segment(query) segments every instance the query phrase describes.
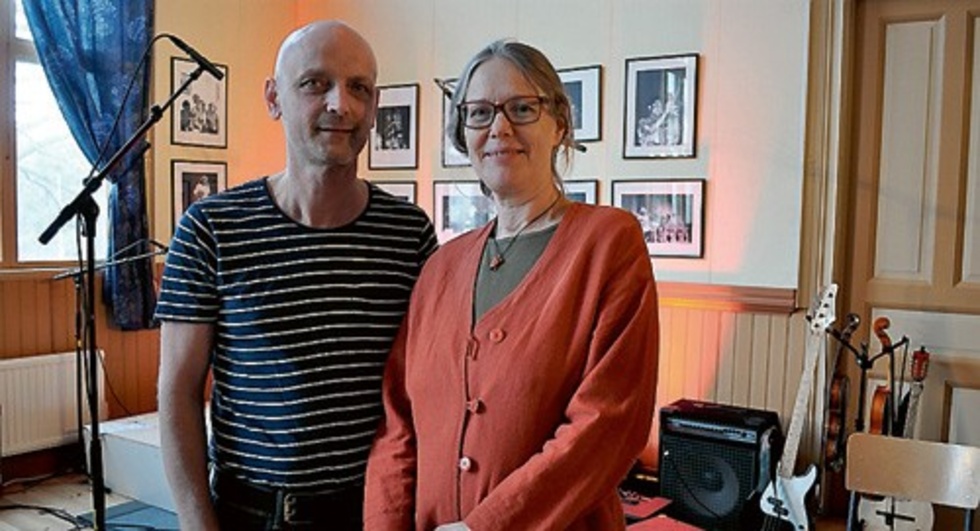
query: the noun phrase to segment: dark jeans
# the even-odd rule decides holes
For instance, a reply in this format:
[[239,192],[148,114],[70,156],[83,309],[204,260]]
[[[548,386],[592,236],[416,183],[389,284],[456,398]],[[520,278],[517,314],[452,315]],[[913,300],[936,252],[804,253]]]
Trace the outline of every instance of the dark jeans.
[[363,529],[362,519],[363,487],[323,493],[310,493],[286,491],[249,483],[219,472],[212,477],[212,496],[222,531],[290,531],[294,530],[359,531]]

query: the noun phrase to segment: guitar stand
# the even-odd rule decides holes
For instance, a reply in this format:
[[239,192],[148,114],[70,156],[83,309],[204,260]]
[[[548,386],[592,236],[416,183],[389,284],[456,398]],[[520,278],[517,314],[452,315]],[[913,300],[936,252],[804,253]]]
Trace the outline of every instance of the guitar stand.
[[[893,390],[895,383],[894,360],[894,354],[896,349],[903,346],[910,341],[905,335],[898,343],[886,346],[882,351],[870,357],[868,353],[868,345],[865,341],[860,344],[860,350],[856,349],[841,337],[839,332],[830,329],[831,336],[841,342],[843,347],[855,355],[855,361],[860,371],[858,405],[854,428],[856,432],[863,432],[865,428],[864,424],[866,393],[868,377],[867,373],[879,359],[885,356],[889,356],[889,384]],[[858,496],[857,492],[850,492],[847,523],[847,531],[857,530]],[[894,396],[886,402],[886,416],[891,426],[894,421]],[[846,452],[844,458],[846,464]]]

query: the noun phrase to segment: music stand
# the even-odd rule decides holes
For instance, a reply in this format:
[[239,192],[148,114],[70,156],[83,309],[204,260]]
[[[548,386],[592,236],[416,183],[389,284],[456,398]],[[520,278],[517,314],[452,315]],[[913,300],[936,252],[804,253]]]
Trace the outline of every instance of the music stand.
[[[76,268],[55,275],[51,280],[61,280],[67,278],[72,278],[75,292],[75,332],[76,390],[76,419],[79,468],[88,475],[88,466],[86,462],[86,457],[83,433],[83,387],[83,376],[89,372],[83,370],[83,351],[82,322],[84,314],[82,303],[82,269]],[[139,240],[116,252],[112,260],[100,264],[95,267],[96,272],[116,266],[168,253],[168,247],[154,240]],[[125,257],[122,256],[142,245],[148,250],[134,256]],[[157,247],[155,251],[149,251],[150,246]]]

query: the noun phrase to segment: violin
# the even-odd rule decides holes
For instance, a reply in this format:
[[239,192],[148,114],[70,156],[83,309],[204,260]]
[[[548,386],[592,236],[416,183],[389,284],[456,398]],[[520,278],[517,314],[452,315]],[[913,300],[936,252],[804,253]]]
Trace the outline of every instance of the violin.
[[[869,432],[878,434],[891,435],[891,422],[890,413],[892,409],[892,396],[891,389],[886,385],[878,385],[873,393],[871,403],[869,415]],[[886,317],[879,317],[873,322],[872,329],[882,346],[882,352],[887,352],[893,350],[893,344],[886,330],[890,327],[890,320]]]
[[846,420],[850,382],[846,372],[846,357],[845,346],[849,345],[851,337],[861,323],[858,315],[851,313],[846,316],[846,324],[838,336],[840,343],[835,358],[835,367],[828,394],[828,401],[827,412],[824,423],[824,459],[825,467],[835,471],[840,471],[844,463],[844,454],[846,443]]

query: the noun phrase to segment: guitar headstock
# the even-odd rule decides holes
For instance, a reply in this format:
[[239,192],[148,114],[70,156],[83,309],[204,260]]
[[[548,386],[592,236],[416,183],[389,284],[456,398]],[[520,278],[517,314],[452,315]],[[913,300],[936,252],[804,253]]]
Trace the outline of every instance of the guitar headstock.
[[816,333],[823,333],[836,319],[836,299],[838,288],[837,283],[832,283],[822,289],[813,301],[807,311],[806,318],[809,323],[810,331]]
[[930,353],[923,347],[919,347],[921,348],[913,353],[911,368],[910,373],[912,379],[916,382],[922,382],[926,377],[928,368]]

